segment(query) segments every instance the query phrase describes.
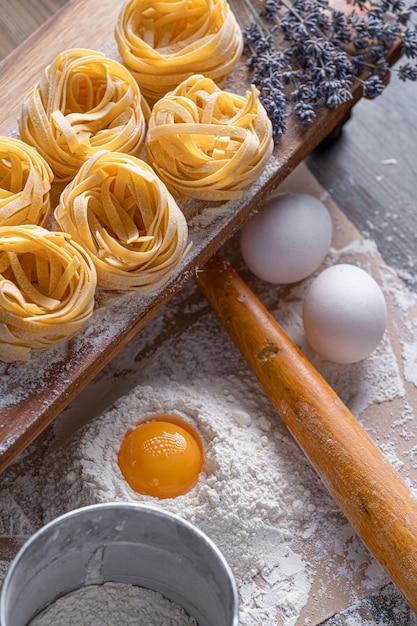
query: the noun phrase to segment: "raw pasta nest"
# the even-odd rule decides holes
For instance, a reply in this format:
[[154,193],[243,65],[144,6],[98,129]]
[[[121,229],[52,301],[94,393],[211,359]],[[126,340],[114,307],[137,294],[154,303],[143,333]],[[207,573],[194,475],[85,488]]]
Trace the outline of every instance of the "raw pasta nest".
[[161,2],[150,0],[129,0],[124,6],[118,18],[115,34],[120,54],[125,64],[136,78],[144,96],[153,102],[174,88],[187,77],[195,73],[200,73],[213,79],[220,85],[239,60],[243,49],[243,37],[237,21],[226,0],[165,0]]
[[93,312],[96,283],[96,273],[93,263],[84,250],[65,233],[51,232],[37,225],[0,226],[0,359],[6,362],[19,361],[29,361],[32,350],[41,350],[76,335]]
[[57,181],[67,182],[73,178],[82,164],[96,152],[105,149],[137,154],[147,131],[145,117],[149,115],[149,109],[141,94],[136,81],[127,69],[119,63],[106,57],[103,53],[85,49],[72,49],[59,54],[24,99],[19,122],[20,135],[23,140],[36,147],[51,167]]
[[210,79],[196,75],[185,80],[172,92],[157,102],[153,108],[150,119],[146,144],[148,157],[155,170],[173,194],[181,198],[192,197],[200,199],[220,201],[239,198],[244,187],[256,180],[266,166],[273,149],[272,125],[259,98],[259,93],[254,86],[246,93],[246,97],[222,90]]
[[62,230],[71,234],[89,253],[96,267],[99,287],[105,289],[136,290],[149,293],[164,284],[181,261],[186,251],[188,228],[184,215],[163,183],[148,164],[133,156],[105,151],[96,155],[83,165],[76,177],[62,192],[59,204],[55,211],[55,219]]
[[52,171],[44,159],[35,149],[18,139],[0,136],[0,225],[11,226],[22,224],[37,224],[45,227],[51,211],[49,194],[53,177]]

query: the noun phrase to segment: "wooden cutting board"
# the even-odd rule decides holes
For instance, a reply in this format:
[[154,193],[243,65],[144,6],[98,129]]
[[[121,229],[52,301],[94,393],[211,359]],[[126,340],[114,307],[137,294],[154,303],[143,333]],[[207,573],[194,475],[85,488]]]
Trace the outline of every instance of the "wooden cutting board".
[[[291,120],[285,137],[277,141],[271,162],[260,180],[245,192],[241,200],[219,205],[189,202],[182,206],[188,221],[192,249],[176,273],[165,286],[148,297],[131,294],[97,292],[97,309],[83,331],[74,339],[45,352],[34,355],[29,364],[0,364],[0,472],[4,469],[68,404],[194,273],[242,224],[258,204],[325,138],[344,120],[351,106],[361,96],[359,86],[351,103],[332,111],[323,108],[313,125],[303,127]],[[114,37],[114,26],[122,4],[113,0],[75,0],[65,5],[56,15],[0,64],[0,134],[16,134],[16,123],[23,97],[57,54],[65,49],[77,47],[103,50],[107,55],[119,60]],[[243,59],[232,73],[225,88],[239,92],[245,91],[251,81]],[[242,26],[251,21],[240,0],[230,2]],[[396,48],[392,51],[391,63],[398,57],[399,52]]]

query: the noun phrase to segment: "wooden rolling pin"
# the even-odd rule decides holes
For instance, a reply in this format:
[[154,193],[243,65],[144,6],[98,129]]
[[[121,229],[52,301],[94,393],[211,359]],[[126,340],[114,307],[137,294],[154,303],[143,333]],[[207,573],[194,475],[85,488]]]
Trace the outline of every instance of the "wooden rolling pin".
[[281,328],[227,261],[216,255],[198,272],[195,280],[217,316],[257,377],[276,409],[330,492],[360,537],[394,583],[411,608],[417,612],[417,500],[413,498],[405,483],[341,400]]

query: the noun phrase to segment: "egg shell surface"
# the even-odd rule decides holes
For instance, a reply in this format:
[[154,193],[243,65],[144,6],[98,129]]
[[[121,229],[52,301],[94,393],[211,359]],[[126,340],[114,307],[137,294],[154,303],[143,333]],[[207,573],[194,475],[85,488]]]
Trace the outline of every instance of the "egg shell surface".
[[306,336],[311,347],[324,358],[332,362],[346,364],[360,361],[367,357],[376,347],[383,337],[387,323],[387,306],[382,290],[370,274],[358,267],[348,264],[340,264],[324,269],[313,281],[306,295],[303,305],[303,322]]
[[242,228],[240,239],[241,253],[246,264],[252,273],[262,280],[275,284],[288,284],[297,282],[312,274],[322,263],[328,252],[332,237],[332,223],[330,215],[324,204],[314,196],[301,192],[288,192],[273,196]]

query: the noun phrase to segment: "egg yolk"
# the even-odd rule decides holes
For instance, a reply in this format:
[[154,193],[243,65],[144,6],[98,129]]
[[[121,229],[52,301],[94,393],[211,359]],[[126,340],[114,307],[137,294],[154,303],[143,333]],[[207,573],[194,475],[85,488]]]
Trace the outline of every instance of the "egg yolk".
[[196,483],[203,464],[203,455],[202,446],[197,433],[188,424],[184,423],[184,427],[177,422],[155,420],[142,423],[126,434],[119,449],[118,460],[119,466],[124,477],[132,489],[140,494],[149,495],[160,499],[176,497],[189,491]]

